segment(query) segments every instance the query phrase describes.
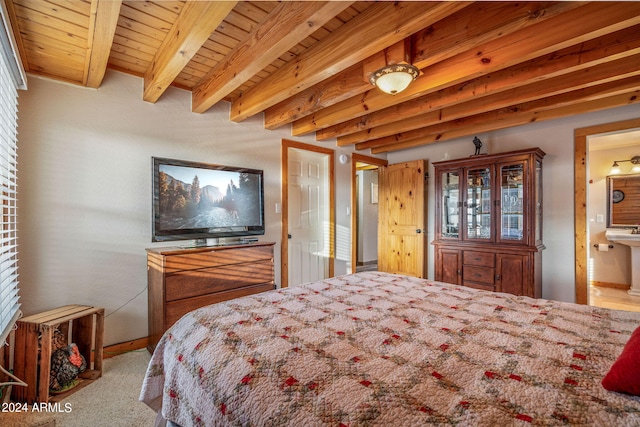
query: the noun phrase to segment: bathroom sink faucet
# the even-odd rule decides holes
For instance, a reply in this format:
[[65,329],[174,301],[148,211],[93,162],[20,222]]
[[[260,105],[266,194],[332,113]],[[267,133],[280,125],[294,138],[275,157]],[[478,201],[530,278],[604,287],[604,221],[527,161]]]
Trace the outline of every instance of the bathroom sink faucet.
[[640,226],[635,226],[637,227],[633,228],[631,234],[640,234]]

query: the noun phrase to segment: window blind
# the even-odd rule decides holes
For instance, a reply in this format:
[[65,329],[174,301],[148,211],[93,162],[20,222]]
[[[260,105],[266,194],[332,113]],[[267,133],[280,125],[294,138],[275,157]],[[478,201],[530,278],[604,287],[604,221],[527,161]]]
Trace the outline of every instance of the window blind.
[[12,42],[3,10],[2,18],[3,24],[0,30],[0,182],[0,200],[1,204],[0,219],[0,345],[4,343],[15,322],[21,314],[18,292],[18,268],[16,203],[17,199],[17,111],[18,99],[17,88],[23,85],[24,80],[19,81],[24,75],[15,56]]

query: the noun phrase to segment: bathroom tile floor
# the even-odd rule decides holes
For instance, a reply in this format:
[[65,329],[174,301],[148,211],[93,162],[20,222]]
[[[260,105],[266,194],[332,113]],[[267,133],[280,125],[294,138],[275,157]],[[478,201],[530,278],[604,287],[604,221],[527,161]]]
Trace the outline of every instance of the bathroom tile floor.
[[640,312],[640,296],[630,296],[626,290],[607,287],[594,286],[590,286],[590,305],[599,307],[630,311]]

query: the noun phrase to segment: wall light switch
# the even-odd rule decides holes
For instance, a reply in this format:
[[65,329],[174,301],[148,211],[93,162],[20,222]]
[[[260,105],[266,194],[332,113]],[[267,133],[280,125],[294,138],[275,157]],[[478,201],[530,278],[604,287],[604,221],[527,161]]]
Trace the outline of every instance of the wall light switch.
[[281,212],[281,204],[277,202],[275,204],[275,213],[280,214]]
[[346,209],[346,214],[348,217],[351,213],[351,209],[352,208],[348,207]]
[[602,214],[597,214],[596,217],[596,222],[599,223],[603,223],[604,221],[604,215]]

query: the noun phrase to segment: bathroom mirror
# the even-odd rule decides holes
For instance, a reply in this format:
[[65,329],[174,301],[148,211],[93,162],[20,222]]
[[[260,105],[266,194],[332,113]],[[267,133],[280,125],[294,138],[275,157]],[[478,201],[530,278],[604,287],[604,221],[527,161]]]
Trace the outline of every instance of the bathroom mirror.
[[640,174],[634,174],[632,175],[619,175],[607,176],[607,192],[608,208],[607,227],[636,227],[640,225]]

